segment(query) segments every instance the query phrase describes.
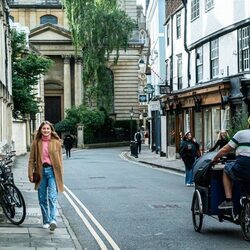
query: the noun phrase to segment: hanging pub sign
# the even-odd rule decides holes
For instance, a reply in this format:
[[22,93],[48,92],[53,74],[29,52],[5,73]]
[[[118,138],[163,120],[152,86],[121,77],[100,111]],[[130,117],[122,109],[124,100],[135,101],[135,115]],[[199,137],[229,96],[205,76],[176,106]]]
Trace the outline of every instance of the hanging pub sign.
[[140,94],[138,98],[139,98],[139,102],[147,102],[147,95],[145,94]]
[[160,94],[170,94],[171,93],[171,89],[169,85],[161,85],[159,86],[160,90]]

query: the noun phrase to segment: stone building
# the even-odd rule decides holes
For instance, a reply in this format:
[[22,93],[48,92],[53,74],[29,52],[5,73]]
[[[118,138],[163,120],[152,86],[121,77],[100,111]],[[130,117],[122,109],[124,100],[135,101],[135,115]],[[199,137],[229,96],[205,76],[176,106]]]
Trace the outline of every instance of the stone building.
[[12,96],[12,87],[11,66],[11,52],[10,35],[9,22],[8,18],[9,14],[9,8],[8,4],[6,0],[0,0],[0,150],[6,144],[11,144],[12,138],[12,111],[13,107]]
[[[55,62],[49,73],[44,76],[42,89],[45,93],[42,97],[42,103],[41,110],[44,110],[42,118],[55,123],[63,119],[65,114],[66,109],[82,103],[84,94],[84,86],[82,82],[82,68],[84,64],[79,56],[76,55],[72,41],[65,12],[59,0],[10,0],[11,12],[11,17],[14,22],[18,22],[30,28],[30,44],[36,48],[41,54],[50,58]],[[144,28],[138,28],[134,33],[129,46],[126,52],[122,51],[117,65],[108,65],[113,74],[113,89],[114,97],[113,110],[109,114],[118,119],[127,119],[131,117],[129,111],[133,106],[134,114],[133,119],[139,120],[140,116],[145,110],[144,103],[138,103],[138,86],[146,83],[140,77],[143,72],[140,72],[138,65],[140,59],[146,57],[147,51],[147,35]],[[130,17],[136,20],[138,16],[136,4],[136,0],[120,0],[119,3],[122,9],[125,10]]]

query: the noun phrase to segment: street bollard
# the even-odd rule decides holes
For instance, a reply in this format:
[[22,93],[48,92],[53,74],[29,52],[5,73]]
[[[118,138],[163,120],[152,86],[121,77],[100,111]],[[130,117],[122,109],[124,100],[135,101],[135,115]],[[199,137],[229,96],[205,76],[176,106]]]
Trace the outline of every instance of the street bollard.
[[131,156],[135,156],[133,157],[138,158],[138,153],[137,142],[135,141],[131,141],[130,144],[130,148]]

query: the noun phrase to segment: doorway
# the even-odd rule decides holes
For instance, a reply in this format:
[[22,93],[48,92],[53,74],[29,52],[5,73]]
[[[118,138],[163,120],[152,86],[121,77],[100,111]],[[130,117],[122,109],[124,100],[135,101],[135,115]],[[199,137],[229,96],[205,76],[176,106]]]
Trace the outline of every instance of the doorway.
[[56,124],[57,122],[61,121],[62,118],[61,113],[61,96],[45,96],[45,120],[47,120],[51,122],[52,124]]

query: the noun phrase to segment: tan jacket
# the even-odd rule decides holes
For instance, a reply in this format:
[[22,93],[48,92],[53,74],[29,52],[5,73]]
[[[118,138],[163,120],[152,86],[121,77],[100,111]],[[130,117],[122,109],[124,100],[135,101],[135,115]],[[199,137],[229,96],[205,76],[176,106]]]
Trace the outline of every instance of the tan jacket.
[[[62,153],[62,144],[60,140],[53,138],[51,138],[51,140],[49,144],[49,154],[51,162],[54,172],[58,191],[62,192],[64,191],[63,180],[63,174]],[[38,142],[34,139],[31,149],[28,166],[28,177],[32,176],[34,170],[35,162],[37,162],[37,171],[40,175],[42,178],[42,159],[41,155],[42,151],[42,141],[38,139]],[[37,190],[39,186],[41,181],[40,182],[35,184],[35,190]]]

